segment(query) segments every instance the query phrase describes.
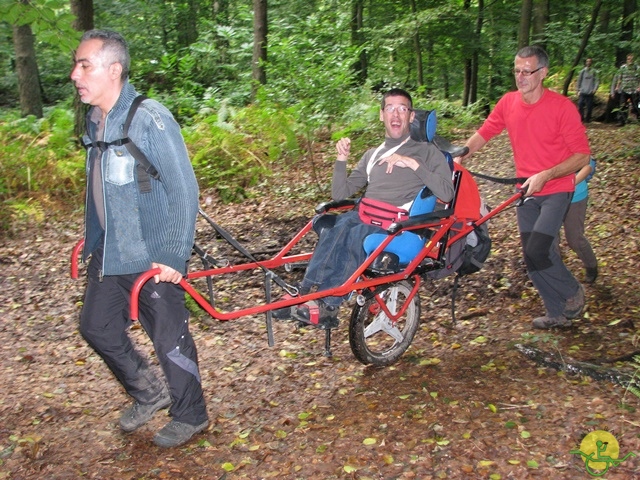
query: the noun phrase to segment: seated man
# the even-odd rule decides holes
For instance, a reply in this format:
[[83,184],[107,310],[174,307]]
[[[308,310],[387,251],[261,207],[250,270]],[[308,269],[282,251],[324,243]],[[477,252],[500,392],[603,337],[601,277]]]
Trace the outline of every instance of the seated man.
[[[351,197],[366,187],[363,198],[380,201],[407,210],[419,191],[426,185],[434,195],[444,202],[452,201],[454,193],[451,171],[443,154],[431,143],[417,142],[410,138],[410,126],[415,114],[412,109],[412,99],[408,92],[400,89],[391,89],[382,97],[380,116],[385,128],[385,142],[377,148],[368,150],[362,157],[354,170],[347,176],[347,161],[350,151],[350,139],[342,138],[337,143],[337,159],[335,163],[332,182],[332,199],[339,200]],[[337,216],[335,225],[320,232],[318,242],[299,288],[300,294],[306,294],[315,288],[319,291],[330,289],[342,285],[367,258],[362,242],[369,234],[384,232],[382,227],[361,221],[358,211],[354,210]],[[292,317],[327,328],[335,328],[338,323],[338,309],[344,298],[330,296],[295,307],[287,307],[273,311],[274,318],[285,319]]]

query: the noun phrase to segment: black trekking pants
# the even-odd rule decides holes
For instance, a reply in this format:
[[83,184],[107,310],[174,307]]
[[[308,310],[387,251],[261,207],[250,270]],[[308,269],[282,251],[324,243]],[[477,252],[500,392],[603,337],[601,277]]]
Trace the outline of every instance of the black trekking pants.
[[[155,403],[165,392],[165,383],[154,375],[147,362],[134,347],[128,334],[128,330],[132,323],[129,317],[130,293],[138,274],[99,277],[102,261],[102,252],[98,251],[93,254],[88,267],[88,282],[80,322],[80,332],[92,348],[99,354],[128,393],[141,404]],[[189,332],[189,315],[185,307],[184,292],[180,286],[162,281],[156,285],[152,278],[141,291],[139,306],[139,321],[152,342],[168,386],[172,401],[169,412],[174,420],[198,426],[207,419],[206,407],[200,382],[196,346]]]

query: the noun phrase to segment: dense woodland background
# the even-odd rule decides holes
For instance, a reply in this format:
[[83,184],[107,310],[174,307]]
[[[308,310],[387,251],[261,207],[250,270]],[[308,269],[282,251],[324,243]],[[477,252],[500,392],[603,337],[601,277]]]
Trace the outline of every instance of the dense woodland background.
[[4,140],[0,146],[0,221],[6,230],[22,218],[41,219],[50,202],[77,202],[83,187],[83,153],[75,140],[82,131],[84,107],[77,102],[69,77],[72,53],[83,30],[106,27],[121,32],[129,41],[133,60],[131,80],[140,91],[167,104],[182,125],[202,189],[213,188],[224,202],[244,200],[248,187],[269,178],[274,162],[309,161],[315,143],[347,134],[356,138],[356,148],[363,151],[379,133],[376,106],[379,92],[391,86],[403,86],[414,94],[416,106],[439,111],[439,133],[447,135],[453,127],[476,126],[501,94],[513,88],[511,71],[514,54],[520,46],[537,42],[549,51],[552,66],[547,85],[574,97],[574,80],[586,57],[592,57],[601,76],[600,101],[606,103],[611,79],[628,52],[640,52],[637,0],[494,0],[350,0],[260,0],[233,2],[226,0],[131,0],[119,2],[89,0],[0,0],[0,97],[0,131]]
[[[0,329],[3,381],[0,385],[0,479],[283,478],[287,479],[450,478],[586,478],[585,463],[572,452],[590,430],[609,430],[620,443],[620,455],[640,451],[637,395],[626,387],[536,366],[512,347],[515,342],[529,343],[563,355],[563,359],[591,362],[639,373],[640,364],[611,361],[639,350],[637,272],[640,248],[640,124],[605,124],[611,78],[629,51],[640,61],[637,0],[243,0],[120,0],[0,0]],[[457,303],[458,324],[450,325],[451,278],[440,280],[423,288],[421,328],[408,353],[392,368],[374,369],[359,364],[348,349],[346,306],[334,338],[334,358],[322,358],[323,332],[276,323],[276,348],[266,347],[263,317],[254,316],[233,322],[218,322],[192,308],[192,322],[212,422],[210,428],[182,450],[160,451],[149,442],[164,417],[132,435],[123,435],[116,422],[129,400],[102,362],[78,334],[77,319],[85,283],[68,278],[69,253],[82,231],[84,153],[77,141],[85,107],[77,103],[69,77],[72,55],[82,31],[93,27],[120,30],[131,44],[132,82],[139,91],[164,102],[180,121],[202,192],[203,208],[253,252],[283,244],[306,222],[315,205],[328,196],[335,139],[351,135],[355,157],[380,140],[379,91],[396,85],[412,92],[417,107],[438,110],[439,133],[459,143],[468,137],[503,93],[513,88],[512,61],[519,46],[539,42],[549,51],[552,66],[546,85],[575,99],[575,80],[585,58],[592,57],[601,77],[594,122],[586,126],[599,169],[591,185],[587,227],[601,267],[599,281],[587,288],[588,308],[571,330],[533,333],[529,323],[543,308],[522,267],[513,211],[492,218],[493,253],[482,271],[463,280]],[[513,176],[509,140],[502,134],[476,155],[474,170],[500,176]],[[253,306],[263,295],[261,282],[242,278],[222,284],[220,295],[241,294],[236,308]],[[608,479],[638,478],[640,457],[627,460],[606,474]],[[479,186],[489,204],[496,205],[510,194],[510,187],[484,183]],[[227,258],[226,246],[200,224],[198,234],[214,254]],[[581,278],[581,262],[565,248],[568,266]],[[142,348],[151,348],[141,329],[131,329]]]

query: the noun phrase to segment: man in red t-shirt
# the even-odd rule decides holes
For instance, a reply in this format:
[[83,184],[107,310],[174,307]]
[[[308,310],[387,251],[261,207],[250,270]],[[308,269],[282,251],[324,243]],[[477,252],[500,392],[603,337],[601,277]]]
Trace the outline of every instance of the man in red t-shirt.
[[590,162],[590,150],[585,130],[575,105],[567,98],[544,87],[542,82],[548,73],[549,60],[545,51],[537,46],[529,46],[521,49],[516,55],[513,70],[518,90],[504,94],[480,129],[468,139],[469,154],[456,159],[460,164],[506,128],[513,150],[516,176],[528,178],[520,187],[526,190],[524,203],[516,210],[524,257],[529,277],[540,294],[545,305],[546,315],[533,319],[533,328],[569,327],[572,323],[571,319],[579,316],[585,304],[584,289],[562,262],[559,247],[559,231],[573,194],[575,173]]

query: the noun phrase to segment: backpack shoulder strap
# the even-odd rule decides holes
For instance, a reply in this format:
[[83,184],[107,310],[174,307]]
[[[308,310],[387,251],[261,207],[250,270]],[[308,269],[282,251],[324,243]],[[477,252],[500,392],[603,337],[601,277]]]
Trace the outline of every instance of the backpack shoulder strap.
[[143,95],[138,95],[133,101],[126,118],[123,128],[123,137],[122,142],[127,149],[138,162],[136,166],[138,175],[138,185],[141,193],[151,192],[150,177],[159,180],[160,176],[157,170],[143,153],[128,136],[128,130],[140,104],[148,98]]
[[123,127],[123,133],[124,137],[128,137],[128,130],[138,108],[143,101],[147,99],[147,97],[143,95],[138,95],[133,101],[131,105],[124,124]]

